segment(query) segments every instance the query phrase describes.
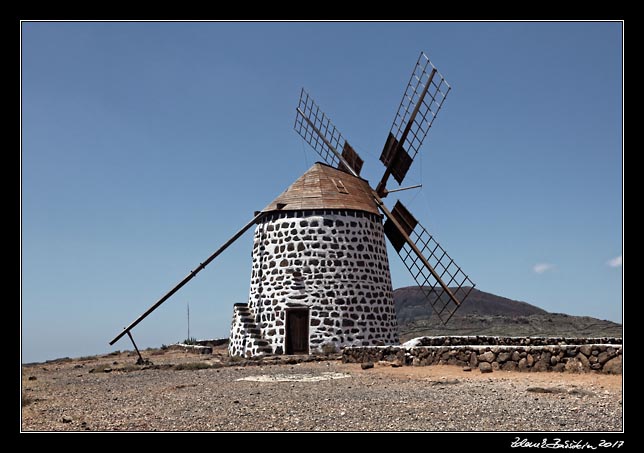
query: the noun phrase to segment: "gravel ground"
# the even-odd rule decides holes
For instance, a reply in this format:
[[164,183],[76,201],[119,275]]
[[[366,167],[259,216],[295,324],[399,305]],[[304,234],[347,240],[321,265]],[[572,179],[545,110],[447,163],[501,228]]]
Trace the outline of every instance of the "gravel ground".
[[[467,372],[454,366],[405,367],[393,368],[382,363],[364,371],[358,364],[344,364],[337,360],[303,363],[254,366],[233,366],[195,370],[153,369],[127,371],[118,369],[135,360],[124,353],[117,356],[104,356],[97,359],[27,365],[23,366],[23,386],[22,431],[48,431],[52,430],[91,431],[131,430],[136,431],[363,431],[367,430],[386,431],[622,431],[622,376],[592,374],[496,372],[482,375],[478,370]],[[218,363],[216,355],[206,357],[174,352],[151,357],[155,363]],[[109,366],[112,372],[102,371]],[[99,372],[88,372],[97,367]]]

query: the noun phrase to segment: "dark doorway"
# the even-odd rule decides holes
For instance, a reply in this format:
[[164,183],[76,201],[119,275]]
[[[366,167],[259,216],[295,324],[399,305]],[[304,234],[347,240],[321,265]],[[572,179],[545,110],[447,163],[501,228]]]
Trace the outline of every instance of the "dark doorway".
[[286,336],[285,340],[286,348],[286,354],[309,354],[309,309],[305,307],[302,308],[291,308],[286,311]]

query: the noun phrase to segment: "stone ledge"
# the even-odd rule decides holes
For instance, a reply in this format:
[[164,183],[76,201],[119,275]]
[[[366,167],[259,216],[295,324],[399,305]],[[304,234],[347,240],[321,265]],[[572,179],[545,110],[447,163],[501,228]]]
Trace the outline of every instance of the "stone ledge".
[[222,338],[218,339],[215,339],[197,340],[196,344],[202,346],[216,347],[218,346],[227,345],[229,341],[229,338]]
[[[622,374],[622,350],[621,339],[614,338],[588,339],[554,338],[490,337],[422,337],[398,346],[360,347],[348,347],[343,350],[342,359],[344,363],[359,363],[383,361],[395,362],[410,366],[447,365],[467,366],[473,368],[478,367],[480,363],[489,363],[492,370],[529,371],[600,372],[614,374]],[[478,344],[464,344],[459,342],[465,338],[478,339]],[[602,343],[587,343],[579,340],[594,340]],[[507,344],[510,338],[516,344]],[[546,340],[554,341],[548,345]],[[506,344],[501,344],[498,340],[502,340]],[[436,345],[425,345],[432,342]],[[479,344],[485,341],[489,344]]]
[[173,350],[177,350],[185,352],[189,352],[199,354],[212,354],[212,347],[206,346],[187,344],[178,343],[176,344],[168,345],[168,349]]
[[403,347],[424,346],[440,346],[463,345],[501,345],[524,346],[557,345],[609,344],[622,344],[622,338],[610,337],[581,338],[561,337],[515,337],[493,336],[425,336],[412,339],[402,345]]

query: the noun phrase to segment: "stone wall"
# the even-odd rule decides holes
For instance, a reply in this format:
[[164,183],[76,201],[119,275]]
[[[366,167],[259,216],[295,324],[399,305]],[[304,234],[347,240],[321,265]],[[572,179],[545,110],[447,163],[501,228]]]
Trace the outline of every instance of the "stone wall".
[[418,346],[442,346],[465,345],[479,345],[502,346],[506,345],[515,346],[538,346],[561,345],[572,344],[576,345],[593,344],[622,344],[622,339],[613,337],[576,338],[554,337],[514,337],[492,336],[426,336],[412,339],[402,345],[407,348]]
[[[515,371],[555,371],[586,372],[591,371],[620,374],[622,369],[622,346],[620,338],[598,338],[592,339],[552,338],[482,337],[424,337],[400,346],[372,347],[360,347],[344,348],[342,358],[345,363],[360,363],[384,361],[395,362],[401,365],[421,366],[434,365],[453,365],[474,368]],[[468,344],[467,338],[471,342],[480,344]],[[435,343],[426,347],[426,343]]]
[[253,356],[269,353],[282,354],[286,348],[286,312],[292,308],[308,308],[309,352],[322,351],[324,347],[366,346],[398,343],[397,325],[388,261],[381,216],[360,211],[340,210],[274,212],[265,217],[255,230],[252,258],[251,288],[248,304],[235,304],[229,347],[232,356]]

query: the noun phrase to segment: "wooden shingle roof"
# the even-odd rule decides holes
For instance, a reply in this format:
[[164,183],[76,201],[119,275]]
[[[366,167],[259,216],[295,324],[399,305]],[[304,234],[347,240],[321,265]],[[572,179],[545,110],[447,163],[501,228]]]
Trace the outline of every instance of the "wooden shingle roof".
[[368,183],[364,180],[322,163],[317,162],[271,203],[262,210],[262,212],[281,211],[334,209],[358,210],[376,214],[379,214],[378,208],[373,198],[371,189]]

